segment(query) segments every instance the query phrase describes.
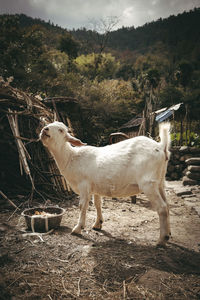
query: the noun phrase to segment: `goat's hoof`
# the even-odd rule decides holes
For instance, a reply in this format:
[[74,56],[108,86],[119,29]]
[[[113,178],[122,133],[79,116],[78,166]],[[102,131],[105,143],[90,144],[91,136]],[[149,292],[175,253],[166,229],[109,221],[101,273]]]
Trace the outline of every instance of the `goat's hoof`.
[[93,225],[92,229],[96,231],[100,231],[102,228],[102,223],[97,224],[99,225],[95,224]]
[[81,235],[81,228],[79,226],[75,226],[72,231],[71,234],[74,235]]
[[101,226],[100,228],[98,227],[92,227],[93,230],[97,231],[101,231]]
[[170,234],[165,236],[164,239],[166,241],[168,241],[170,239],[171,233]]
[[170,238],[170,235],[168,235],[164,236],[164,238],[162,240],[160,239],[157,244],[156,247],[159,248],[165,248],[166,246],[166,244]]
[[101,219],[99,222],[94,224],[92,228],[92,229],[96,231],[100,231],[102,229],[102,225],[103,221]]

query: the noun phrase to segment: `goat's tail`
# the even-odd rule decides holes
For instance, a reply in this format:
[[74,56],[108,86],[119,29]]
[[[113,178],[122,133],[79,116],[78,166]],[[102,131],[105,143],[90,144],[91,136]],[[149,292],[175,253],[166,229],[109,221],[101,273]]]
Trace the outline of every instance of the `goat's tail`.
[[170,137],[170,123],[168,122],[164,122],[166,123],[161,123],[159,126],[159,135],[161,140],[160,142],[161,146],[164,151],[166,156],[166,160],[169,160],[170,154],[169,149],[171,140]]

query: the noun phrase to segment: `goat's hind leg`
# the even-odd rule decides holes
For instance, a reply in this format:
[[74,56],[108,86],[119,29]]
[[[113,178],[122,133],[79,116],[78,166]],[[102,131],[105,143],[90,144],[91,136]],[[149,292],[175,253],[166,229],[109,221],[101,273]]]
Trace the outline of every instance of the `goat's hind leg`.
[[167,205],[167,224],[168,228],[169,236],[171,236],[170,221],[169,210],[169,206],[166,196],[165,187],[164,189],[164,184],[160,186],[159,189],[160,194],[162,198]]
[[94,203],[97,213],[97,217],[95,222],[93,226],[93,229],[96,230],[101,230],[103,221],[103,219],[101,205],[101,197],[98,195],[94,195]]
[[145,184],[143,189],[142,189],[147,196],[151,202],[153,207],[157,212],[159,216],[160,228],[160,237],[157,244],[159,246],[165,246],[166,243],[169,239],[170,234],[169,223],[169,211],[167,202],[163,199],[159,191],[159,187],[158,187],[157,183],[156,183],[149,182]]

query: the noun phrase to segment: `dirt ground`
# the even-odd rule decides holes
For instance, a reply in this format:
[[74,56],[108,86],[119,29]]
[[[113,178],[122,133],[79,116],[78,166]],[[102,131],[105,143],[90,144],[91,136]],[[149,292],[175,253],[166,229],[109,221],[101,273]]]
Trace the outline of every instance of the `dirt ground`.
[[[79,212],[78,205],[78,199],[59,204],[67,210],[62,220],[61,226],[52,233],[41,237],[37,236],[23,236],[22,231],[25,227],[24,219],[20,216],[20,212],[13,215],[11,210],[3,210],[0,214],[1,219],[0,230],[1,251],[0,256],[0,299],[12,300],[25,299],[46,299],[50,300],[67,299],[200,299],[200,220],[199,216],[192,206],[186,204],[186,199],[176,195],[174,186],[169,183],[167,189],[167,193],[170,205],[170,210],[172,237],[166,248],[156,248],[156,244],[159,234],[159,226],[157,213],[150,210],[149,203],[144,195],[138,195],[136,204],[131,203],[131,199],[103,199],[103,208],[104,222],[102,231],[97,232],[91,229],[95,219],[95,212],[94,205],[90,204],[87,216],[87,225],[81,237],[69,234],[77,221]],[[194,197],[200,201],[200,189],[196,188]]]

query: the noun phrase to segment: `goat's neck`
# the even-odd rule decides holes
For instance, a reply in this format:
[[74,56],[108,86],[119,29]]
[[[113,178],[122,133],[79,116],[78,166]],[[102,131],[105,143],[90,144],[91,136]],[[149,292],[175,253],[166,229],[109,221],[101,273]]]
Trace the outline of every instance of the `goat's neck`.
[[50,149],[50,151],[54,158],[61,173],[65,170],[69,162],[70,161],[73,154],[73,147],[68,143],[66,143],[58,147],[53,147],[55,148]]

